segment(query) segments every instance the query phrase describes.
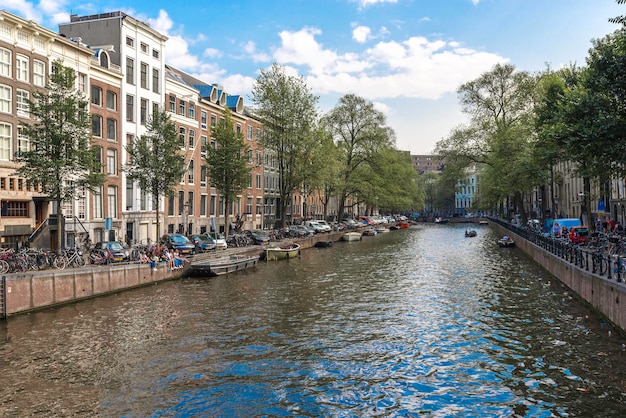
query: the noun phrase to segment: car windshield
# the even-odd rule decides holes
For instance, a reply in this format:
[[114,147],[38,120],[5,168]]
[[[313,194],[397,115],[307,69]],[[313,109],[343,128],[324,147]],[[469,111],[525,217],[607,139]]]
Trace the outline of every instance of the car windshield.
[[218,233],[212,233],[212,236],[216,239],[224,239],[224,236],[222,234]]
[[198,236],[194,236],[194,238],[199,240],[200,241],[212,241],[212,239],[207,235],[196,235]]
[[107,247],[112,250],[123,250],[123,246],[118,242],[110,242],[106,244]]

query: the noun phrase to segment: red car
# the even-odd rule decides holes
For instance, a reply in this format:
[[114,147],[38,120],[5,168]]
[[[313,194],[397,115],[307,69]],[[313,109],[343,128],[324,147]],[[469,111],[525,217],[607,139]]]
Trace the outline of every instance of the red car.
[[576,226],[569,229],[568,237],[571,242],[575,244],[584,243],[587,239],[589,232],[588,227],[584,226]]

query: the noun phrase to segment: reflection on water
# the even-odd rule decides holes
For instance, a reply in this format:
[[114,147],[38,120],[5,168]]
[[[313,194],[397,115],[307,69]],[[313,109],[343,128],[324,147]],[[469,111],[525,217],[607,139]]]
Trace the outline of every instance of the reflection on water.
[[548,416],[624,416],[626,382],[625,341],[517,249],[499,249],[488,228],[479,228],[477,238],[464,238],[464,226],[425,225],[326,248],[303,250],[301,259],[263,263],[254,270],[210,279],[184,279],[10,319],[0,331],[0,416],[241,416]]

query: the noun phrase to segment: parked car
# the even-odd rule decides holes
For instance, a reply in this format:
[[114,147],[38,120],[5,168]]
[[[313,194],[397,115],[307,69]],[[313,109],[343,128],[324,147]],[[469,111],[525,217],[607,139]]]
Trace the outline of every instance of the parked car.
[[310,228],[317,234],[322,232],[322,228],[320,224],[316,221],[306,221],[305,225]]
[[317,220],[317,222],[322,228],[322,232],[330,232],[332,231],[332,227],[324,220]]
[[103,254],[108,250],[110,250],[113,256],[115,262],[130,261],[130,253],[120,242],[112,241],[107,242],[97,242],[93,247],[92,251],[96,251]]
[[186,255],[194,253],[195,247],[194,245],[188,238],[181,234],[173,234],[169,235],[164,235],[160,241],[169,249],[177,250],[181,254]]
[[209,235],[209,237],[216,241],[218,251],[219,250],[226,250],[228,247],[225,237],[220,233],[215,232],[211,232],[207,234]]
[[199,243],[203,253],[217,249],[217,244],[215,240],[206,234],[193,234],[188,237],[191,242],[195,244],[196,239]]
[[300,238],[306,237],[307,236],[312,235],[316,232],[309,228],[304,225],[290,225],[288,230],[291,237]]
[[244,230],[243,232],[249,237],[251,238],[254,244],[258,244],[259,245],[264,244],[268,244],[270,241],[270,237],[267,233],[267,232],[259,230]]
[[[306,221],[305,225],[310,228],[312,228],[315,232],[316,233],[331,232],[332,229],[331,229],[329,225],[325,223],[325,221],[313,220],[309,220],[311,221]],[[323,221],[324,223],[322,224]]]
[[569,230],[568,237],[570,241],[575,244],[584,243],[587,239],[589,234],[589,230],[587,226],[574,226]]
[[344,223],[348,229],[352,229],[356,228],[360,226],[354,219],[349,218],[342,220],[342,223]]

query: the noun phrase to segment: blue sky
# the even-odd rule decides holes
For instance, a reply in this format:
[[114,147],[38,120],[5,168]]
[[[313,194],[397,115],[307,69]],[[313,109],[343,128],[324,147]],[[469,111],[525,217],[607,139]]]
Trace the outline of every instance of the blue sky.
[[534,72],[541,71],[548,63],[553,69],[573,62],[583,66],[592,40],[613,32],[619,27],[608,22],[608,18],[626,14],[626,5],[619,5],[613,0],[221,0],[204,0],[192,9],[193,2],[129,0],[86,1],[68,0],[43,0],[39,2],[20,0],[4,0],[0,7],[58,32],[58,23],[68,22],[70,14],[86,15],[121,10],[144,22],[170,37],[166,46],[166,62],[210,83],[221,83],[228,93],[243,95],[246,100],[259,71],[277,61],[293,74],[302,76],[313,92],[320,97],[319,106],[321,112],[329,111],[343,94],[353,93],[368,99],[387,115],[388,123],[395,131],[397,148],[416,154],[430,153],[438,140],[447,136],[453,128],[466,120],[458,105],[457,88],[464,82],[475,79],[498,63],[511,63],[519,69]]

